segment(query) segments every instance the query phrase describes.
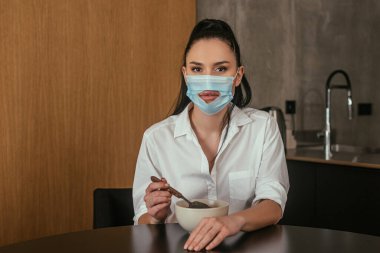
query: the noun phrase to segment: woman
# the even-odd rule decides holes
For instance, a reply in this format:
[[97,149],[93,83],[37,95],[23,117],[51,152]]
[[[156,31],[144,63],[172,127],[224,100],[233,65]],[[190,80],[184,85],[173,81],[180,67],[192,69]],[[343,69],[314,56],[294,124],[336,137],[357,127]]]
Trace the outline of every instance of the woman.
[[[185,243],[184,249],[198,251],[204,248],[210,250],[222,242],[226,237],[242,231],[252,231],[278,222],[283,214],[289,186],[287,170],[282,141],[276,122],[265,112],[245,107],[250,103],[251,91],[244,75],[244,68],[241,63],[239,46],[231,29],[225,22],[218,20],[203,20],[194,27],[185,50],[182,69],[182,78],[181,89],[176,107],[172,116],[150,127],[144,134],[137,162],[133,189],[136,224],[152,224],[176,221],[172,196],[167,190],[168,182],[190,199],[200,198],[221,199],[230,203],[229,216],[203,219]],[[152,183],[149,178],[153,175],[162,178],[161,182]]]

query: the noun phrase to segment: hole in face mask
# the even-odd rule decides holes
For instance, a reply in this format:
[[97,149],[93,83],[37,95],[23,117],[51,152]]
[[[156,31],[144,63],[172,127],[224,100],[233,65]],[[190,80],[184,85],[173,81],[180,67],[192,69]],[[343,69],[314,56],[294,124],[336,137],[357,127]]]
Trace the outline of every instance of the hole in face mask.
[[218,91],[209,90],[205,90],[198,94],[198,95],[201,99],[207,103],[211,103],[212,102],[220,96],[220,92]]

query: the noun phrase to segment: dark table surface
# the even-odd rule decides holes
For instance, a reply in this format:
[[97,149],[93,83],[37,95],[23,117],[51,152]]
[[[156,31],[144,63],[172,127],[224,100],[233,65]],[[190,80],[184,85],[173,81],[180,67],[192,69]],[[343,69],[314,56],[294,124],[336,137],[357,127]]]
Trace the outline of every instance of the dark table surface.
[[[37,252],[41,253],[48,252],[50,253],[55,252],[89,252],[93,253],[100,252],[109,252],[114,253],[121,252],[126,253],[130,252],[155,253],[188,252],[182,249],[184,244],[189,234],[177,224],[163,224],[161,225],[144,225],[119,227],[100,229],[71,233],[28,241],[3,247],[0,248],[0,253],[17,252]],[[321,252],[325,253],[334,252],[364,252],[362,253],[380,252],[380,237],[332,230],[292,226],[276,225],[258,231],[246,233],[240,233],[232,237],[227,238],[224,242],[211,252],[252,252],[259,253],[263,252],[268,253],[274,252],[293,253],[299,252],[306,253]]]

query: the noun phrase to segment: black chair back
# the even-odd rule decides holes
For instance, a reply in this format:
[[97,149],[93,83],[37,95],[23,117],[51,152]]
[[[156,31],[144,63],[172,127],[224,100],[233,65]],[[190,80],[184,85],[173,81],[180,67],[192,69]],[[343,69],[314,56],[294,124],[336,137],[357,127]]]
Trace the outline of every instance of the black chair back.
[[93,228],[99,228],[116,226],[133,225],[133,221],[134,213],[132,193],[132,188],[99,188],[94,191],[94,201]]

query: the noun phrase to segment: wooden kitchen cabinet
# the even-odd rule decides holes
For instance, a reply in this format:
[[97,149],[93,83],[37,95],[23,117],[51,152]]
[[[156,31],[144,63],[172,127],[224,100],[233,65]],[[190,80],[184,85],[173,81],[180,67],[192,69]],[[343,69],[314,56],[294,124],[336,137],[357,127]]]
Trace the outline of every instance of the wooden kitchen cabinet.
[[180,89],[180,70],[184,49],[190,33],[196,21],[196,1],[192,0],[37,0],[0,0],[0,7],[0,246],[41,237],[83,230],[91,229],[93,220],[93,191],[97,188],[124,188],[132,186],[136,160],[144,130],[153,124],[167,117]]

